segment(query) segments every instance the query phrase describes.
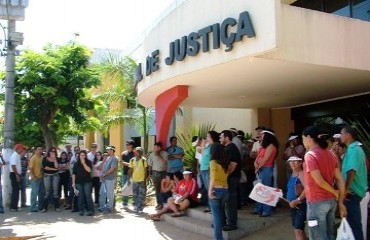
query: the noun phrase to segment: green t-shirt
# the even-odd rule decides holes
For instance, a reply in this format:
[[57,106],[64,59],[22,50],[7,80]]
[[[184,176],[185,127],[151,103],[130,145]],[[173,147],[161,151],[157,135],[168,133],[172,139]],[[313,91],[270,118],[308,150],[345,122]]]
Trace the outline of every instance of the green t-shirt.
[[366,163],[366,159],[365,154],[358,141],[355,141],[349,145],[345,153],[344,158],[342,164],[342,174],[345,182],[347,179],[347,172],[353,169],[356,173],[355,177],[350,187],[350,191],[356,194],[361,197],[364,197],[367,189],[367,180]]

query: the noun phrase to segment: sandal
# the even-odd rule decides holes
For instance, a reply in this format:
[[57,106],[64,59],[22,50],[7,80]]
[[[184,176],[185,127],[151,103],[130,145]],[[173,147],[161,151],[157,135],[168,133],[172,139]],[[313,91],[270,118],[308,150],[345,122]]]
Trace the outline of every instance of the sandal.
[[181,213],[175,213],[170,216],[172,217],[180,217],[184,215]]

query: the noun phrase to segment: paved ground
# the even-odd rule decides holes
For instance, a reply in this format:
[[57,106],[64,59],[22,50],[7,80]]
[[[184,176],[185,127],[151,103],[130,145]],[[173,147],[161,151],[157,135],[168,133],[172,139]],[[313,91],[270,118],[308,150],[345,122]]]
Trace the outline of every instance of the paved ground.
[[[30,213],[28,208],[23,208],[18,212],[11,212],[6,209],[6,214],[0,214],[0,239],[27,239],[26,236],[38,236],[31,239],[69,239],[73,240],[78,238],[92,240],[100,240],[109,238],[114,239],[129,236],[139,240],[143,239],[148,240],[211,240],[209,238],[180,229],[164,221],[154,222],[147,219],[147,213],[152,213],[155,211],[153,207],[147,207],[144,214],[138,215],[128,209],[121,209],[117,207],[117,213],[111,214],[105,214],[97,213],[94,217],[83,216],[64,210],[60,212],[56,212],[52,209],[45,213]],[[288,240],[293,239],[293,231],[290,224],[290,218],[264,229],[249,235],[243,239],[248,240],[261,240],[259,239]]]
[[[30,213],[27,209],[23,209],[19,212],[8,212],[0,215],[0,237],[8,237],[6,238],[16,237],[35,236],[40,235],[36,239],[76,239],[76,238],[93,240],[97,239],[101,240],[107,237],[113,238],[118,238],[118,236],[131,236],[135,239],[149,239],[154,240],[158,239],[179,240],[208,240],[209,238],[179,229],[163,221],[159,222],[153,222],[147,219],[145,214],[141,215],[137,215],[128,210],[119,209],[117,213],[108,215],[98,214],[94,217],[80,216],[76,213],[72,213],[67,211],[56,212],[52,210],[45,213]],[[244,238],[249,240],[268,239],[280,240],[294,239],[290,225],[289,219],[285,220],[273,226],[252,234]],[[153,208],[149,208],[145,211],[153,211]]]

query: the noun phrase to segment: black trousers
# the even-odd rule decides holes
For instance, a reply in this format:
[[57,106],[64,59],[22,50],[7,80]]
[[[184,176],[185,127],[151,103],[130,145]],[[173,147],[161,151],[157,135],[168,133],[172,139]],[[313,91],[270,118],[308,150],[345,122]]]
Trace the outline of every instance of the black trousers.
[[12,172],[10,174],[10,179],[12,188],[11,199],[10,205],[10,209],[18,209],[19,196],[20,188],[20,182],[17,181],[16,174]]

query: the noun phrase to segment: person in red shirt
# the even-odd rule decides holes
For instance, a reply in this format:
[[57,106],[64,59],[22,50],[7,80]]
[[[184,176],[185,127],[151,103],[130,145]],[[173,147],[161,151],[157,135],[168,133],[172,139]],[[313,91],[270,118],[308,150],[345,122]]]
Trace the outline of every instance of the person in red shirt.
[[177,185],[174,193],[174,197],[168,199],[168,207],[175,213],[171,215],[174,217],[182,216],[181,212],[186,210],[188,207],[192,208],[197,206],[199,202],[197,198],[198,192],[198,186],[194,178],[192,178],[192,172],[190,171],[184,171],[183,173],[184,179],[180,181]]
[[[304,157],[304,174],[305,190],[307,202],[307,217],[308,223],[309,239],[326,239],[330,240],[334,238],[335,211],[338,204],[341,217],[345,217],[347,213],[346,209],[343,203],[345,186],[343,178],[341,174],[339,164],[336,156],[328,149],[328,144],[326,140],[320,136],[318,128],[314,126],[310,126],[305,129],[302,134],[303,139],[303,143],[307,151]],[[334,189],[334,180],[336,184],[339,190]]]

